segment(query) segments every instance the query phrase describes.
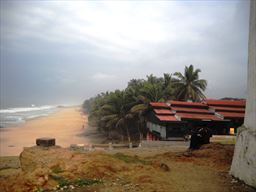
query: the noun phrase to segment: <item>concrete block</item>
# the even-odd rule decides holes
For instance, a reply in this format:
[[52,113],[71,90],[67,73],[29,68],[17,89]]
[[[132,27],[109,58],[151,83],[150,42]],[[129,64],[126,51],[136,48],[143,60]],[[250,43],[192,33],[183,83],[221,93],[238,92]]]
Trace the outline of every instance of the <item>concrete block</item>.
[[37,138],[36,140],[36,144],[37,146],[41,146],[46,147],[55,146],[55,138],[51,138],[46,137],[42,138]]

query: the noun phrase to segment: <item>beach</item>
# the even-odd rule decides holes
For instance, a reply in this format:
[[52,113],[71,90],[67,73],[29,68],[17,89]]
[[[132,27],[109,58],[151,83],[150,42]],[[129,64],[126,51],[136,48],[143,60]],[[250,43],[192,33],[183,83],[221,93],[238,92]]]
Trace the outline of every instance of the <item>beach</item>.
[[14,127],[2,128],[0,130],[0,143],[1,141],[0,150],[0,156],[17,156],[22,152],[24,147],[30,147],[36,145],[36,138],[45,137],[52,137],[56,139],[56,145],[64,147],[68,147],[72,144],[76,144],[81,143],[86,144],[90,143],[88,137],[83,136],[87,127],[87,116],[81,112],[80,107],[69,107],[65,108],[62,108],[58,111],[45,117],[42,117],[30,120],[22,124],[18,125]]

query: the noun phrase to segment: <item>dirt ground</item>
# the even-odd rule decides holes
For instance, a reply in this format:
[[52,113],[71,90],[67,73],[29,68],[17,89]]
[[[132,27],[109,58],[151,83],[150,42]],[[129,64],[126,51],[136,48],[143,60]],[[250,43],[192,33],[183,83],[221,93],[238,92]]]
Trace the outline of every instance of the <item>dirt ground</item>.
[[232,160],[234,145],[226,145],[215,143],[205,145],[199,150],[191,151],[173,151],[173,147],[163,147],[124,149],[106,151],[78,152],[58,147],[44,148],[38,147],[26,148],[19,157],[0,157],[0,191],[4,192],[11,191],[73,191],[77,192],[88,191],[111,192],[128,191],[132,192],[136,191],[155,192],[205,192],[252,192],[256,190],[231,177],[228,173]]

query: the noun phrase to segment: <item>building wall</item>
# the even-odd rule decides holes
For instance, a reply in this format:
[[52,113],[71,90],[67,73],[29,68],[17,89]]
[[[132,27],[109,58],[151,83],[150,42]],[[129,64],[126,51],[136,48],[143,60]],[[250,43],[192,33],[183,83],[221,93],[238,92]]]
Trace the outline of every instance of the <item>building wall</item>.
[[164,126],[162,126],[158,124],[153,123],[148,121],[147,123],[147,127],[150,131],[151,132],[155,131],[156,132],[160,133],[161,138],[167,139],[166,138],[166,127]]
[[167,138],[183,137],[182,138],[187,134],[188,134],[188,131],[187,124],[180,123],[178,124],[168,124],[167,127],[166,134]]
[[251,0],[250,11],[250,20],[249,49],[248,70],[247,93],[246,109],[244,126],[240,127],[238,131],[237,140],[235,148],[234,155],[231,167],[230,173],[234,176],[242,180],[246,183],[252,186],[256,187],[256,147],[255,149],[256,143],[256,0]]

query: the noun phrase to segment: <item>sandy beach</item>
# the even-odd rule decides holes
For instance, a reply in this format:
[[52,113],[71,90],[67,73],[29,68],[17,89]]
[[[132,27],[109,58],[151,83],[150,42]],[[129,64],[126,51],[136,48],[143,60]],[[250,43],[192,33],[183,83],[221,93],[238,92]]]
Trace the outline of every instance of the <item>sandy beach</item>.
[[80,143],[89,144],[89,139],[83,135],[87,127],[87,116],[81,112],[79,107],[70,107],[68,108],[62,108],[57,112],[46,117],[43,117],[31,120],[17,126],[8,128],[0,128],[0,143],[1,141],[0,150],[0,156],[13,156],[19,155],[22,151],[24,147],[29,147],[35,145],[36,138],[45,137],[52,137],[56,139],[56,145],[59,145],[63,147],[68,147],[75,142],[76,144]]

